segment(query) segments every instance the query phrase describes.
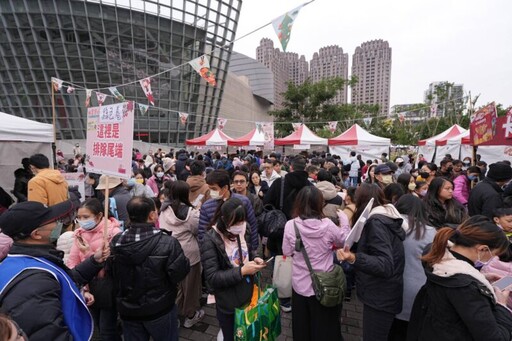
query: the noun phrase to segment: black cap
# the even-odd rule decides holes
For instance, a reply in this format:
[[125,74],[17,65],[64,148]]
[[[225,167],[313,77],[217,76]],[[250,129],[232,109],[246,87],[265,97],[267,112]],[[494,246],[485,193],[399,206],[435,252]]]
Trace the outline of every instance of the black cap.
[[18,203],[12,206],[0,216],[0,228],[1,232],[15,240],[24,239],[28,237],[32,231],[39,227],[68,216],[72,211],[74,206],[70,200],[48,207],[40,202],[30,201]]
[[489,165],[489,171],[488,169],[487,177],[492,179],[496,181],[506,181],[512,179],[512,168],[507,164],[500,162]]
[[392,173],[392,171],[390,167],[386,164],[380,164],[376,166],[374,170],[374,174],[388,174]]

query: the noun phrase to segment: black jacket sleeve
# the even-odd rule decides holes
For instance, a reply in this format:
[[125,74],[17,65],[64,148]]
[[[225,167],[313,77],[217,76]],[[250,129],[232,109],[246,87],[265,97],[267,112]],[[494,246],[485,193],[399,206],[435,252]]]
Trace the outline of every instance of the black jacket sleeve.
[[223,288],[232,287],[243,280],[240,267],[224,269],[221,265],[222,260],[219,258],[223,257],[219,253],[210,235],[206,234],[201,245],[201,259],[206,280],[211,288],[214,290]]
[[97,274],[103,267],[103,264],[98,263],[93,259],[93,255],[79,264],[71,270],[71,275],[73,279],[77,284],[82,285],[88,284]]
[[45,271],[35,270],[27,270],[18,276],[13,283],[10,284],[5,293],[4,298],[1,303],[1,310],[15,320],[20,327],[26,333],[30,340],[42,340],[47,341],[52,340],[61,341],[73,339],[64,321],[60,296],[61,289],[59,283],[53,275]]

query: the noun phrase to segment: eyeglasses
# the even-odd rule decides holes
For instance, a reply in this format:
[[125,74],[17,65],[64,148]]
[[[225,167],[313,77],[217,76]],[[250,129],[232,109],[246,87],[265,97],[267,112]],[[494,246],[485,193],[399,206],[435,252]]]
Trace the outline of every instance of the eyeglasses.
[[16,340],[19,340],[28,341],[28,337],[26,334],[19,326],[14,320],[10,320],[13,325],[14,325],[17,332],[17,336]]
[[234,180],[233,183],[236,184],[242,184],[246,183],[246,180]]

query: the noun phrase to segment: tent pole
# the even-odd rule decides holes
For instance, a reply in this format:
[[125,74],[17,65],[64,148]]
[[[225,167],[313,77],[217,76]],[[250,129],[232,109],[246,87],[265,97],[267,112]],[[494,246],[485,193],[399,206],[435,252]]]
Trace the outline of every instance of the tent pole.
[[53,160],[54,168],[57,168],[56,153],[56,119],[55,98],[55,91],[53,82],[51,82],[51,92],[52,114],[53,134],[53,142],[52,146]]

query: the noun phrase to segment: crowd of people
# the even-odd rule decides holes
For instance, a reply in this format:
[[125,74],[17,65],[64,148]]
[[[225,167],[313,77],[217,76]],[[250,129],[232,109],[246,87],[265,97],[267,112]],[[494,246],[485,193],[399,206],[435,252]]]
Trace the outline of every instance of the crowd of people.
[[[40,153],[23,159],[21,168],[14,172],[13,200],[4,190],[0,191],[0,336],[1,340],[89,340],[94,332],[102,340],[178,340],[179,320],[188,329],[204,318],[203,303],[215,303],[217,317],[224,340],[235,340],[234,311],[251,301],[256,274],[269,265],[277,254],[293,258],[291,297],[279,297],[282,312],[292,314],[293,340],[341,340],[341,304],[327,308],[316,299],[307,261],[315,271],[327,272],[341,266],[347,281],[345,301],[350,301],[355,293],[363,306],[363,339],[368,341],[389,340],[510,340],[512,336],[512,300],[506,287],[492,285],[501,278],[512,277],[512,169],[509,159],[487,165],[484,158],[455,160],[448,154],[438,165],[425,160],[422,155],[397,155],[391,162],[385,152],[379,159],[365,161],[354,150],[347,155],[303,152],[297,155],[239,151],[229,155],[217,152],[151,151],[144,155],[134,149],[131,179],[88,173],[79,147],[74,158],[67,160],[57,151],[57,169],[51,169],[48,158]],[[271,210],[281,210],[288,222],[276,233],[265,235],[265,216]],[[372,205],[359,241],[350,247],[344,241],[371,201]],[[85,178],[85,194],[69,187],[61,172],[81,172]],[[308,252],[308,261],[299,250],[302,246]]]

